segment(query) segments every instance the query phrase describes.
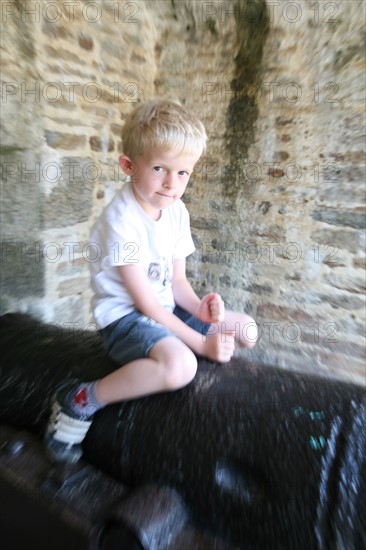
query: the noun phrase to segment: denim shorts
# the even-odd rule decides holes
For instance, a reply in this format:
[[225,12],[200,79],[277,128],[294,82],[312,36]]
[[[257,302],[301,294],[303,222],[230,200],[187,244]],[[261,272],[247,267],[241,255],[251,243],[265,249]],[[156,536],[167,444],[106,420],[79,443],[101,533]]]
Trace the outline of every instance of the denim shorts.
[[[120,365],[123,365],[137,359],[149,357],[149,353],[154,345],[165,337],[175,335],[162,325],[149,318],[137,311],[134,311],[129,314],[115,321],[106,327],[100,330],[106,348],[110,357]],[[207,334],[211,324],[207,323],[201,321],[178,306],[176,306],[173,313],[187,325],[203,335]]]

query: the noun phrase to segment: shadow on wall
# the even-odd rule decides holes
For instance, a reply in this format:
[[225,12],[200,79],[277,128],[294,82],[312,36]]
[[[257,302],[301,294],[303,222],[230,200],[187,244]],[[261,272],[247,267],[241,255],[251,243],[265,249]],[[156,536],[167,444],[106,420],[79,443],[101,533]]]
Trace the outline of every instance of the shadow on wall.
[[[229,179],[223,181],[224,197],[229,198],[234,201],[238,194],[250,193],[250,188],[245,181],[232,180],[232,173],[244,173],[243,167],[247,161],[249,154],[249,148],[255,143],[255,124],[259,115],[256,94],[251,95],[250,90],[256,90],[262,83],[263,74],[262,69],[264,47],[269,34],[269,14],[265,0],[259,0],[251,7],[255,6],[255,17],[244,17],[237,26],[238,42],[238,51],[235,57],[235,73],[229,89],[235,96],[231,98],[228,108],[226,134],[227,154],[229,158]],[[249,16],[247,0],[239,0],[238,5],[238,13],[245,13]],[[247,89],[247,93],[242,92]]]

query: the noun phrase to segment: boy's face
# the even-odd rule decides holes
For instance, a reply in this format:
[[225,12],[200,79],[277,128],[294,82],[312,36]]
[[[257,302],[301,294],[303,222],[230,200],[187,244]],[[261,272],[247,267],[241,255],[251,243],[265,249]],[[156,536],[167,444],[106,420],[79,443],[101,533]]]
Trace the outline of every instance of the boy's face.
[[161,211],[169,206],[182,197],[188,183],[189,178],[200,155],[188,155],[171,151],[163,151],[156,149],[151,149],[147,151],[134,162],[128,157],[123,154],[120,158],[120,166],[126,174],[131,176],[132,188],[136,199],[147,214],[157,221],[160,217]]

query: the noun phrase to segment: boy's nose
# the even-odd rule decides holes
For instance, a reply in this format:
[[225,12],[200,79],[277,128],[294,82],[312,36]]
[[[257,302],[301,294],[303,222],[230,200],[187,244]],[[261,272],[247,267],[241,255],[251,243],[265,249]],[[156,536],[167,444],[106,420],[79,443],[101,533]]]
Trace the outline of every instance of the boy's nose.
[[174,174],[168,173],[167,172],[165,179],[164,178],[164,183],[165,187],[170,188],[174,188],[175,186],[175,178]]

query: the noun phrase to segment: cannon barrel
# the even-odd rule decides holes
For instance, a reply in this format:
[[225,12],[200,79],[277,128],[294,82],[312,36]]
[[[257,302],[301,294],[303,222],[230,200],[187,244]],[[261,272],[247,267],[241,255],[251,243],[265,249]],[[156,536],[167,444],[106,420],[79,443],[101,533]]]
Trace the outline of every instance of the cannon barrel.
[[[360,550],[366,546],[366,476],[365,467],[366,445],[366,389],[350,383],[259,365],[237,359],[224,366],[200,360],[196,378],[187,388],[171,393],[160,394],[109,406],[97,413],[84,442],[84,458],[91,465],[126,485],[139,496],[141,502],[156,493],[163,503],[166,493],[174,505],[165,507],[167,524],[176,525],[180,520],[183,531],[188,517],[205,533],[227,543],[228,547],[244,549],[329,549]],[[89,380],[102,376],[116,367],[107,357],[97,334],[53,325],[46,325],[26,315],[9,314],[1,318],[2,364],[0,379],[0,421],[12,426],[28,430],[41,437],[48,418],[50,401],[56,383],[70,376]],[[143,518],[145,506],[122,505],[124,521],[142,523],[134,527],[143,548],[154,547],[154,530],[164,533],[160,519],[149,522]]]

